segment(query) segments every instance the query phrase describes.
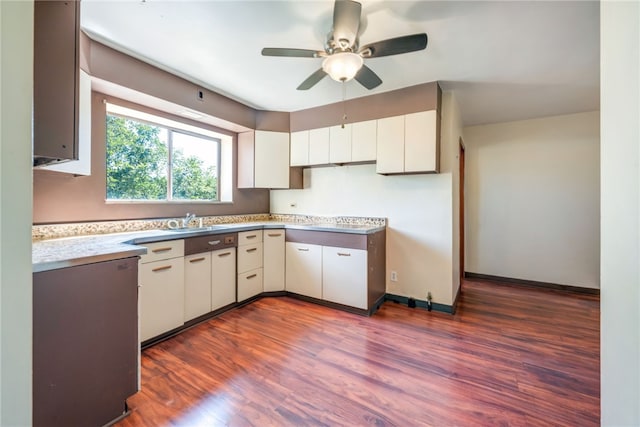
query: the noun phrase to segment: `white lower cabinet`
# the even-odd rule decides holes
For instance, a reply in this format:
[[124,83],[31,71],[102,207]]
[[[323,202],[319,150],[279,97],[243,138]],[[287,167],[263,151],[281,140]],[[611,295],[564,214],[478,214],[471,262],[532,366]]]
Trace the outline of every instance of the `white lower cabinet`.
[[237,301],[240,302],[259,294],[263,292],[263,274],[262,270],[263,264],[263,230],[238,232],[237,279]]
[[185,296],[184,303],[185,307],[184,314],[184,322],[188,321],[234,302],[236,295],[236,248],[228,248],[215,251],[189,255],[184,258]]
[[[184,325],[184,315],[184,244],[182,240],[156,243],[145,245],[148,249],[148,255],[141,257],[139,268],[139,305],[140,341],[144,341]],[[162,259],[163,256],[171,256],[174,258]]]
[[211,311],[216,310],[236,301],[236,248],[229,248],[210,252],[211,260],[211,300]]
[[285,233],[284,229],[267,229],[263,231],[263,286],[264,292],[285,291]]
[[363,250],[322,246],[322,296],[324,300],[367,310],[367,251]]
[[286,290],[290,292],[315,298],[322,299],[322,247],[317,245],[291,242],[286,242]]
[[185,299],[184,321],[186,322],[211,311],[211,253],[198,253],[184,257]]

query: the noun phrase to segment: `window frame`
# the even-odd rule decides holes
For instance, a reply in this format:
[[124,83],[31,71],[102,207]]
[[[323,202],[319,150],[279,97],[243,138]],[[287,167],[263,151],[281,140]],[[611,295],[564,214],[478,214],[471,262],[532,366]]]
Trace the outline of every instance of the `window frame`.
[[[221,200],[222,186],[221,180],[223,165],[222,151],[223,139],[222,135],[216,137],[199,133],[191,130],[184,129],[164,123],[158,123],[150,120],[129,115],[119,112],[110,111],[108,105],[105,113],[105,155],[109,142],[107,136],[107,116],[113,116],[140,123],[161,128],[167,130],[167,186],[165,195],[165,199],[113,199],[107,197],[107,180],[109,171],[106,165],[106,154],[105,157],[105,202],[109,204],[189,204],[213,204],[228,203],[232,200]],[[216,153],[217,157],[216,174],[217,186],[216,191],[217,199],[173,199],[173,132],[211,141],[216,144]],[[105,103],[119,109],[123,109],[158,118],[161,121],[182,123],[178,120],[164,117],[145,111],[121,105],[111,102]],[[203,128],[200,128],[204,132],[218,134],[218,132]],[[197,125],[189,124],[184,123],[185,127],[195,128],[199,128]]]

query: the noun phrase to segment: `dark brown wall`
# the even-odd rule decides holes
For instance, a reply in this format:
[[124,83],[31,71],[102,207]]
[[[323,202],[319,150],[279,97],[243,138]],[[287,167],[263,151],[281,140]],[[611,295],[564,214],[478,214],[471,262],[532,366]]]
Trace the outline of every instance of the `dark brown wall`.
[[[186,80],[114,50],[97,42],[92,41],[90,51],[90,68],[92,76],[149,95],[223,119],[255,130],[255,110],[245,105],[224,96],[203,88]],[[204,92],[204,101],[197,100],[198,89]]]
[[[237,189],[236,174],[233,174],[233,203],[206,204],[172,203],[109,203],[105,202],[106,192],[106,147],[105,140],[106,130],[105,123],[106,107],[103,100],[114,100],[103,94],[93,92],[92,97],[92,169],[91,176],[74,176],[67,174],[34,169],[34,195],[33,220],[35,224],[147,218],[159,218],[183,216],[187,212],[203,215],[223,215],[265,213],[269,211],[269,191],[261,189]],[[235,172],[237,163],[237,147],[234,139],[233,162]],[[199,124],[199,126],[230,135],[236,135],[210,126]],[[138,109],[149,111],[159,115],[167,115],[141,106],[134,106]],[[135,105],[122,101],[117,103],[130,107]],[[190,122],[181,118],[181,121]]]

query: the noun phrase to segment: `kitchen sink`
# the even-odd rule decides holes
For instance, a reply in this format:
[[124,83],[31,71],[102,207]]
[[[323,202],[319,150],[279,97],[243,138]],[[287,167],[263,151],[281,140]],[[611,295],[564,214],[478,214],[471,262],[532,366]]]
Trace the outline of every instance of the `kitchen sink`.
[[223,224],[219,224],[221,225],[215,225],[200,227],[186,227],[167,229],[167,231],[178,232],[184,233],[185,232],[193,232],[212,231],[227,228],[230,226]]

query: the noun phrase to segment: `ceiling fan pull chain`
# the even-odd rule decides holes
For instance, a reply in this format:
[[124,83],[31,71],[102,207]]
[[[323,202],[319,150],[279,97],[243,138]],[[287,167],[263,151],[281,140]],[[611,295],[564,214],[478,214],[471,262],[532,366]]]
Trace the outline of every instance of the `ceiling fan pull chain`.
[[346,109],[346,82],[342,80],[342,96],[343,112],[342,123],[341,128],[344,129],[345,127],[345,123],[347,118]]

